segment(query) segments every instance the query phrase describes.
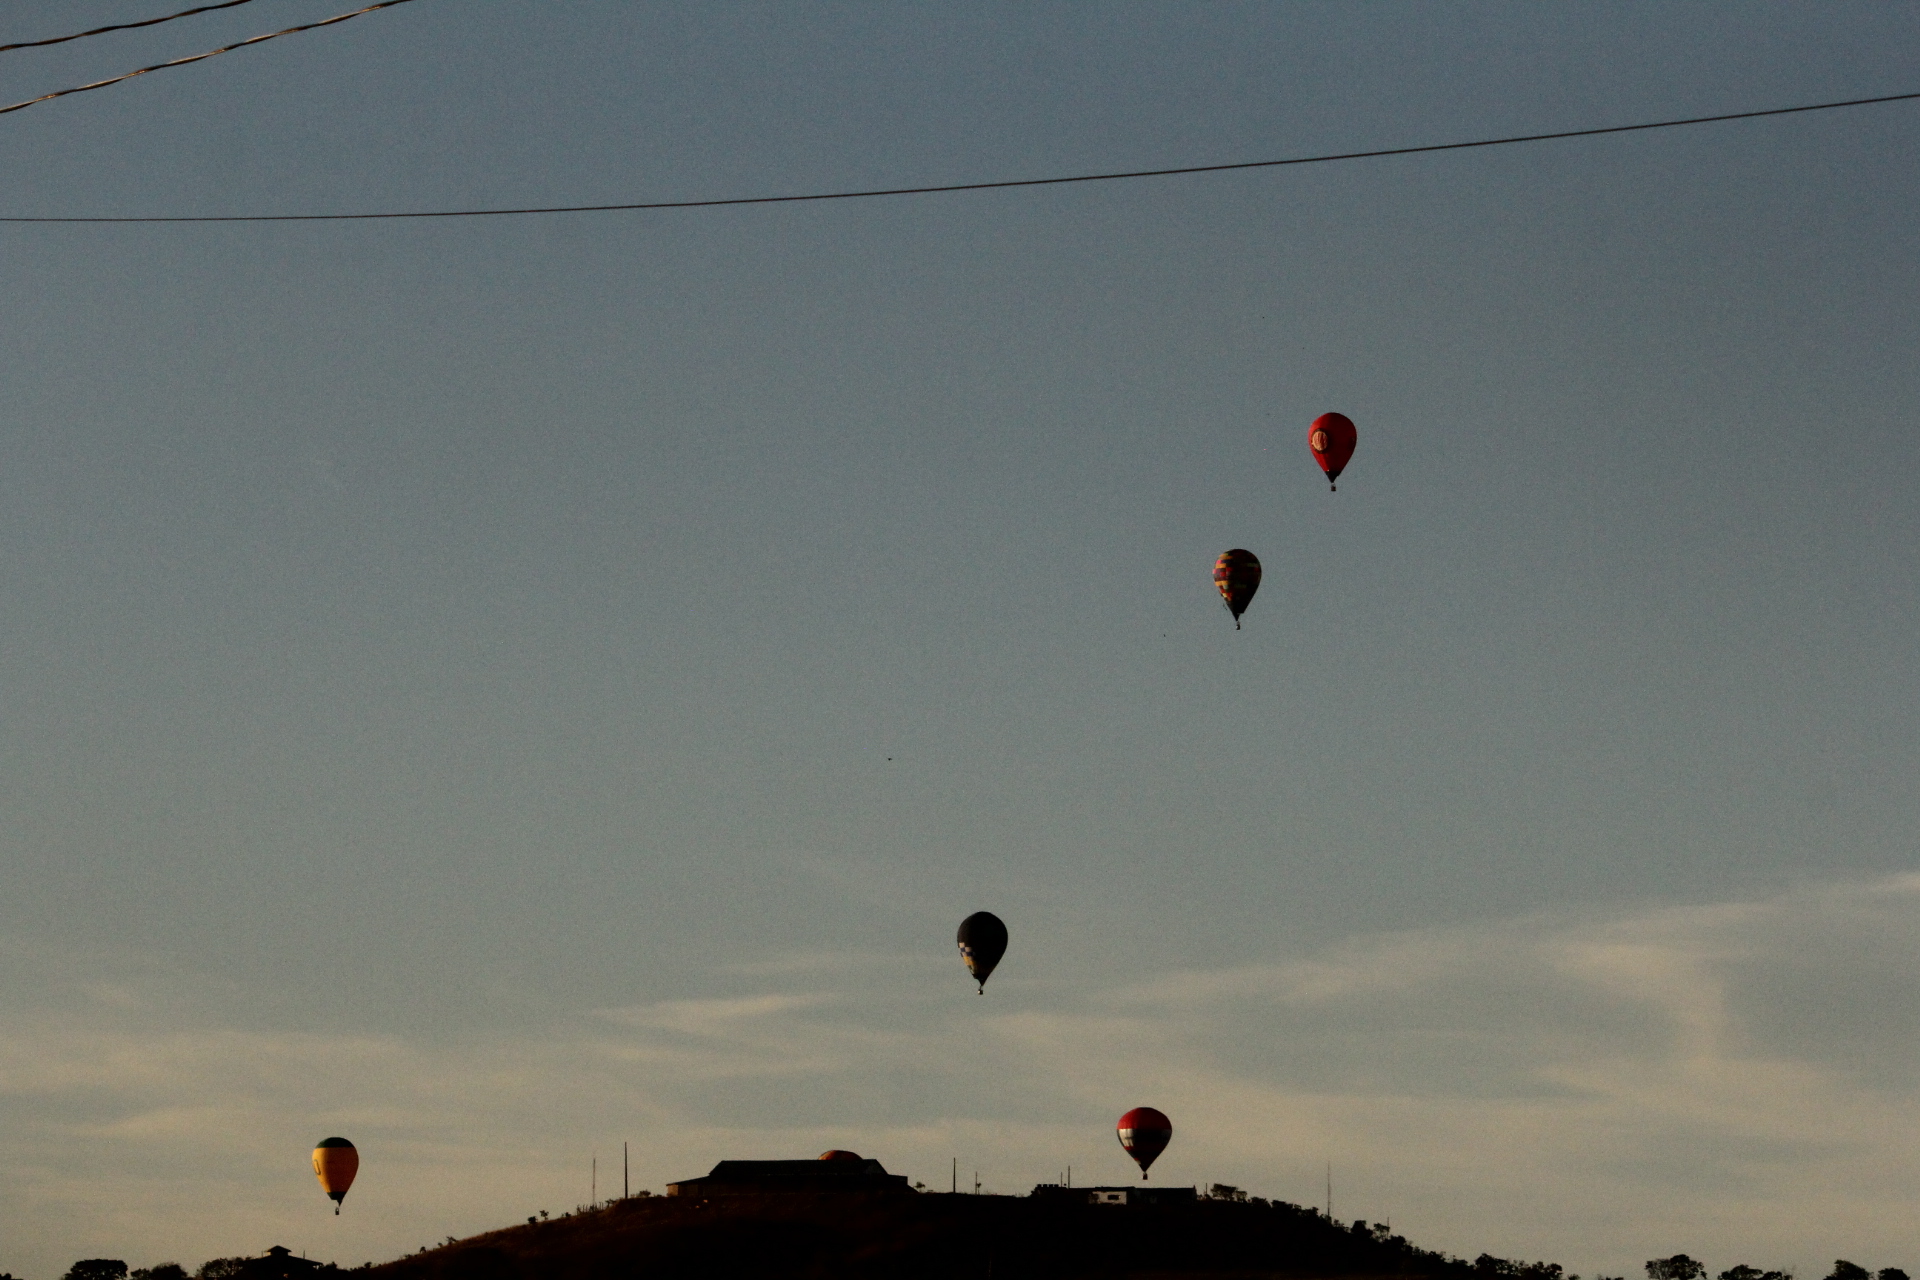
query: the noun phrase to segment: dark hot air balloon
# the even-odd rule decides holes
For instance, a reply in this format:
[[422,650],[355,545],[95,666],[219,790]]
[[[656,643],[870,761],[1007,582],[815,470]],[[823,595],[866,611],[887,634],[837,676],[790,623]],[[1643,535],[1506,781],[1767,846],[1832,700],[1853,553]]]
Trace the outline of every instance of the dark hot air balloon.
[[831,1162],[860,1162],[863,1158],[856,1153],[840,1149],[833,1149],[820,1154],[819,1160]]
[[979,984],[979,993],[983,994],[985,982],[1004,955],[1008,942],[1007,926],[991,912],[981,911],[968,916],[960,925],[957,936],[958,946],[967,967]]
[[1244,549],[1232,549],[1222,554],[1216,562],[1213,574],[1214,581],[1236,624],[1236,630],[1240,625],[1239,620],[1259,587],[1262,575],[1261,564],[1254,554]]
[[314,1150],[312,1156],[313,1167],[323,1190],[336,1204],[336,1216],[340,1211],[340,1203],[349,1190],[357,1172],[359,1161],[356,1148],[350,1141],[339,1137],[331,1137],[322,1141]]
[[1118,1122],[1117,1133],[1120,1143],[1142,1169],[1143,1181],[1147,1176],[1147,1169],[1169,1144],[1172,1133],[1171,1123],[1163,1113],[1152,1107],[1137,1107],[1124,1114]]
[[1343,414],[1331,411],[1315,419],[1310,428],[1309,445],[1315,459],[1327,476],[1331,490],[1337,489],[1335,482],[1352,457],[1357,441],[1357,431],[1352,421]]

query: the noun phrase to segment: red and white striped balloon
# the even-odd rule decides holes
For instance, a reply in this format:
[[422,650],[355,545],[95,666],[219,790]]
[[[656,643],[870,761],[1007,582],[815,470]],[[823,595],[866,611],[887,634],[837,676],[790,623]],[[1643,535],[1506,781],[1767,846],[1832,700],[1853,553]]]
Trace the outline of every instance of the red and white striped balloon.
[[1141,1167],[1143,1180],[1147,1177],[1147,1169],[1169,1144],[1172,1134],[1171,1122],[1165,1114],[1152,1107],[1136,1107],[1125,1113],[1117,1124],[1117,1136],[1122,1146]]

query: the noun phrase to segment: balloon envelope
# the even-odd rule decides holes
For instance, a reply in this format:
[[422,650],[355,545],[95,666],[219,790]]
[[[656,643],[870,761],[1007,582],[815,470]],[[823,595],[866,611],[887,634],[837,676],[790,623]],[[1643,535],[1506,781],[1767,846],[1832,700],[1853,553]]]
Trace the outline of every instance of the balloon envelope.
[[1172,1131],[1170,1120],[1162,1113],[1153,1107],[1137,1107],[1122,1115],[1117,1126],[1117,1134],[1122,1147],[1138,1162],[1145,1180],[1149,1167],[1170,1142]]
[[1352,421],[1343,414],[1332,412],[1318,417],[1310,427],[1309,445],[1315,459],[1327,476],[1331,488],[1351,458],[1357,444],[1357,431]]
[[968,916],[960,925],[957,936],[958,947],[968,970],[976,979],[982,992],[986,981],[1005,953],[1008,943],[1008,934],[1005,924],[991,912],[981,911]]
[[344,1138],[332,1137],[324,1140],[314,1149],[312,1157],[314,1170],[323,1190],[336,1204],[336,1210],[351,1186],[357,1172],[359,1161],[357,1151],[353,1144]]
[[1260,584],[1262,576],[1261,564],[1255,554],[1243,549],[1232,549],[1222,554],[1216,562],[1213,574],[1214,581],[1238,628],[1240,616],[1244,613]]
[[857,1162],[864,1159],[856,1153],[840,1149],[834,1149],[822,1153],[819,1158],[822,1161],[830,1161],[837,1162],[848,1161]]

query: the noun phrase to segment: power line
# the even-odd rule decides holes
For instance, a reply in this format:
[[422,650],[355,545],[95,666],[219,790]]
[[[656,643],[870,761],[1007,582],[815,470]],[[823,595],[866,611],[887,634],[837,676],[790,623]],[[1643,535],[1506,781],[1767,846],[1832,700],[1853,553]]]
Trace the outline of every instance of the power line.
[[204,5],[161,17],[134,22],[105,26],[82,32],[39,40],[0,45],[0,53],[22,49],[48,46],[113,32],[152,26],[210,11],[230,8],[252,2],[252,0],[224,0],[220,3]]
[[312,214],[90,217],[86,216],[0,216],[0,223],[175,223],[286,222],[452,218],[685,209],[827,201],[1021,188],[1282,167],[1442,152],[1661,129],[1855,107],[1920,99],[1920,91],[1823,103],[1632,124],[1363,151],[1324,154],[1283,159],[1025,179],[783,195],[591,205],[394,212]]
[[377,10],[393,7],[412,0],[380,0],[360,9],[323,20],[291,27],[257,36],[205,52],[145,67],[107,79],[53,92],[0,108],[0,114],[18,111],[44,101],[82,92],[103,88],[154,71],[190,64],[286,35],[328,26]]

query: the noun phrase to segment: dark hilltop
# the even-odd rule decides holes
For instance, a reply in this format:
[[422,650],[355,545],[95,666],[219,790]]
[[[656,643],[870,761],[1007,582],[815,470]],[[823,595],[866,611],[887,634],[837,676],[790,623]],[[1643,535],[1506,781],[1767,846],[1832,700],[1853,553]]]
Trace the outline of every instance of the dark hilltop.
[[971,1278],[1072,1280],[1082,1277],[1136,1277],[1140,1280],[1279,1277],[1431,1277],[1448,1280],[1562,1280],[1559,1265],[1514,1263],[1485,1256],[1473,1264],[1415,1247],[1380,1225],[1332,1222],[1315,1209],[1252,1198],[1225,1186],[1199,1197],[1183,1187],[1161,1202],[1091,1203],[1092,1189],[1041,1188],[1025,1197],[882,1190],[783,1190],[778,1193],[640,1196],[548,1221],[541,1220],[459,1241],[374,1268],[372,1273],[398,1280],[589,1280],[635,1277]]

